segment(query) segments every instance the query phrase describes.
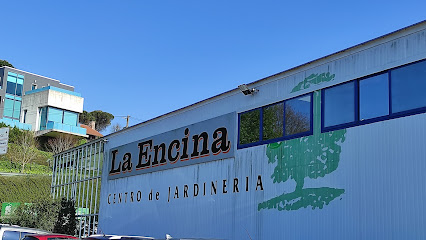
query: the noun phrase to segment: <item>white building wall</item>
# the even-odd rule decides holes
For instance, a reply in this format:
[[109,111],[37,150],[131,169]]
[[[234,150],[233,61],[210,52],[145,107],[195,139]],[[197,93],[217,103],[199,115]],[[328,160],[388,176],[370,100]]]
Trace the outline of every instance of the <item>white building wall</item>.
[[40,125],[39,120],[39,109],[42,107],[49,106],[67,110],[75,112],[82,113],[83,111],[83,106],[84,98],[52,90],[48,90],[25,95],[23,97],[21,109],[21,117],[20,121],[23,122],[24,118],[24,111],[27,110],[26,119],[25,123],[32,125],[32,130],[34,131],[38,130]]
[[83,111],[83,104],[84,98],[64,93],[52,90],[48,90],[48,100],[47,105],[50,106],[75,112],[82,113]]

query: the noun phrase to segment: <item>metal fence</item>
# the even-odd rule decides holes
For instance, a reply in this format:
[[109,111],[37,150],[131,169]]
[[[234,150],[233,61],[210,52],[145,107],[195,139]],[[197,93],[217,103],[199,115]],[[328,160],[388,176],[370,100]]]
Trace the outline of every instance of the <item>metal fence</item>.
[[53,197],[71,199],[75,201],[75,206],[77,210],[76,215],[78,222],[78,236],[83,237],[97,233],[98,216],[99,212],[99,199],[101,184],[101,174],[103,158],[104,143],[104,139],[99,139],[55,155],[54,158],[51,191]]

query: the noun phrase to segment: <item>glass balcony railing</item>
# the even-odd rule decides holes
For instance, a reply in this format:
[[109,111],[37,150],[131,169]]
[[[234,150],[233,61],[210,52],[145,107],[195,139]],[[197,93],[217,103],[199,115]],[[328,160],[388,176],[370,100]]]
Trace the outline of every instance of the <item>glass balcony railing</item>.
[[0,118],[0,122],[3,123],[12,127],[16,127],[20,129],[27,130],[31,130],[33,125],[29,124],[22,123],[17,120],[10,119],[6,118],[2,118],[1,120]]
[[48,121],[45,129],[58,130],[69,132],[82,135],[86,135],[86,129],[80,127],[69,125],[51,121]]

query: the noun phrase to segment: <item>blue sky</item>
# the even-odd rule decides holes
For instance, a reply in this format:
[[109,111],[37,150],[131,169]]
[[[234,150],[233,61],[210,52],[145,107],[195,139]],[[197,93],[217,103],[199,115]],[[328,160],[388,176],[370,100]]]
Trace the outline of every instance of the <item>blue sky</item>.
[[[130,115],[130,126],[235,88],[240,84],[254,81],[394,31],[426,19],[426,1],[264,1],[240,0],[156,1],[94,1],[16,1],[10,1],[0,1],[0,15],[3,21],[0,54],[0,59],[6,59],[19,69],[57,79],[63,83],[71,85],[85,98],[84,107],[86,111],[101,110],[109,112],[116,116]],[[117,116],[114,122],[124,126],[126,120]]]

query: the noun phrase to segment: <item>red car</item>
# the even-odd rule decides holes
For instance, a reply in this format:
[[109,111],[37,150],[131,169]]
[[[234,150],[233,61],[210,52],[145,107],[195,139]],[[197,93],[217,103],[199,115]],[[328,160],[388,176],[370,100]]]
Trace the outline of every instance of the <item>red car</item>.
[[25,235],[25,237],[21,240],[67,240],[67,239],[71,240],[78,239],[78,238],[73,236],[60,234],[56,234],[52,233],[53,234],[33,234]]

